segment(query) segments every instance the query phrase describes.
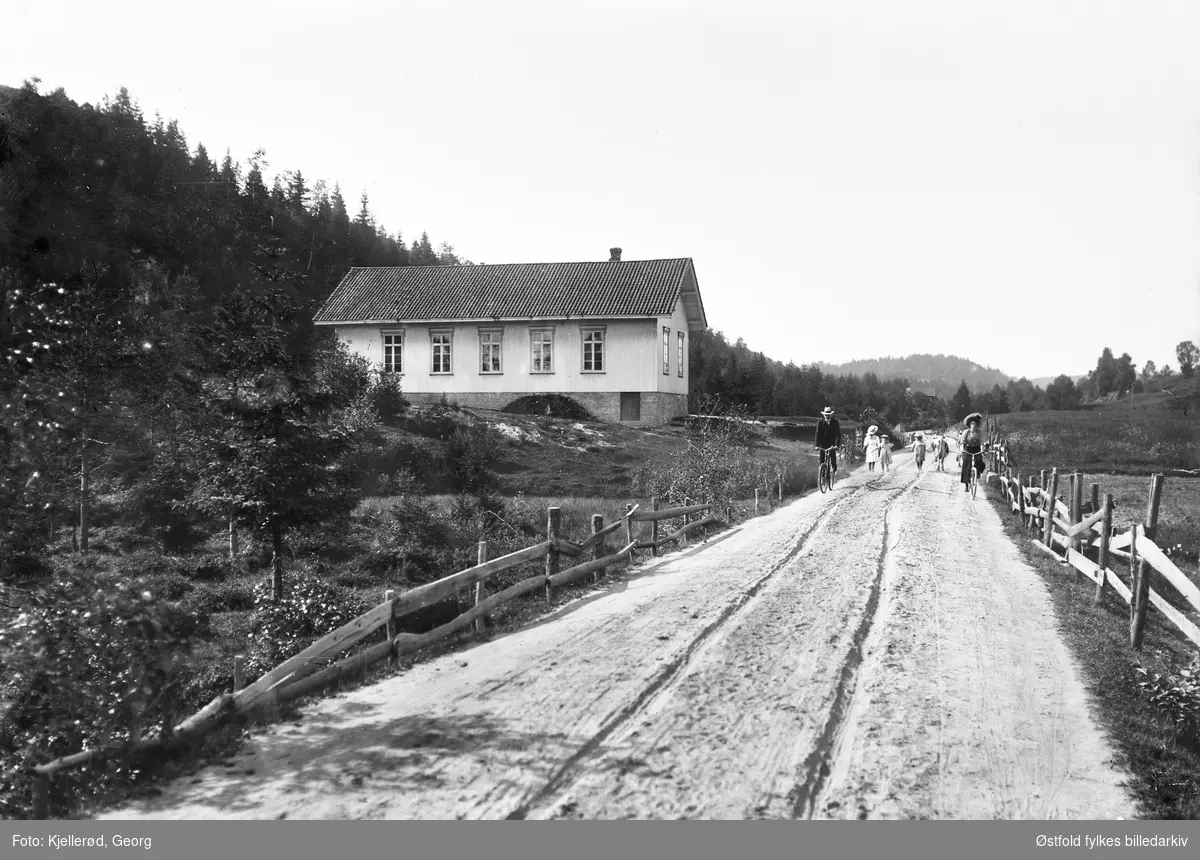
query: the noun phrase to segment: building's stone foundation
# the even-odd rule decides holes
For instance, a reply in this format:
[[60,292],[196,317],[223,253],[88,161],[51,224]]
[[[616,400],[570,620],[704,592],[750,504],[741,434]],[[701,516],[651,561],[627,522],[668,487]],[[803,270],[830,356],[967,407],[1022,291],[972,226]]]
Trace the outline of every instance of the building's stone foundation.
[[[536,392],[511,392],[487,393],[483,392],[411,393],[405,392],[403,397],[416,404],[439,404],[444,397],[447,402],[470,408],[500,410],[520,397],[532,396]],[[687,414],[687,395],[662,392],[640,392],[640,419],[634,423],[641,425],[658,425],[666,423],[672,419]],[[575,400],[601,421],[620,422],[621,393],[617,392],[588,392],[574,393],[554,392]]]

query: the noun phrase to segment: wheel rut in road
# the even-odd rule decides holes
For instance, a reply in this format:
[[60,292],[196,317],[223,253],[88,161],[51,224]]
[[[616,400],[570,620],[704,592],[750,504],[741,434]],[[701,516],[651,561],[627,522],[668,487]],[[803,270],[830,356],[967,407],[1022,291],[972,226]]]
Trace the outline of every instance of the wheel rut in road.
[[889,501],[883,512],[883,529],[879,556],[865,609],[852,641],[840,674],[834,700],[825,727],[803,767],[804,782],[797,784],[790,796],[794,818],[812,818],[825,783],[832,771],[834,758],[838,749],[842,727],[852,703],[858,674],[864,659],[863,646],[875,622],[879,607],[889,543],[888,516],[892,507],[903,495],[916,486],[915,481],[910,487]]
[[567,775],[542,791],[523,811],[529,818],[688,818],[792,818],[806,783],[810,795],[821,775],[817,761],[826,762],[853,686],[862,640],[878,605],[881,559],[887,548],[882,521],[888,509],[912,484],[896,472],[867,481],[829,512],[792,560],[758,594],[692,652],[661,687],[648,696]]
[[789,553],[724,609],[718,617],[702,629],[682,654],[665,666],[658,676],[631,702],[610,720],[572,756],[563,765],[534,796],[506,816],[506,820],[523,820],[534,809],[551,797],[561,792],[600,749],[606,739],[645,710],[648,704],[681,676],[694,657],[715,634],[727,627],[731,619],[801,554],[826,523],[837,511],[857,498],[870,484],[864,484],[826,510],[802,533]]

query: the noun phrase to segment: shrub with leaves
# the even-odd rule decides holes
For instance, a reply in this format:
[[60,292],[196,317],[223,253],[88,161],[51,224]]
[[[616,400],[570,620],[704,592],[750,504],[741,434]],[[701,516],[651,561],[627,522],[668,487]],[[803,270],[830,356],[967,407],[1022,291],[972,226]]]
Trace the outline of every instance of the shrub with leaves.
[[406,579],[401,585],[425,583],[444,575],[454,563],[450,525],[417,499],[405,499],[394,505],[373,523],[371,545],[358,562],[358,567],[365,572],[378,576],[404,571]]
[[1187,665],[1182,667],[1172,666],[1165,673],[1151,672],[1139,666],[1137,670],[1145,679],[1137,683],[1154,704],[1171,719],[1179,733],[1194,740],[1200,740],[1200,657],[1196,657]]
[[490,468],[495,458],[496,442],[492,435],[485,427],[456,428],[442,444],[442,467],[445,480],[453,493],[485,491],[496,483],[496,475]]
[[410,404],[403,396],[400,375],[392,373],[375,374],[370,386],[367,395],[369,401],[384,424],[393,424],[404,414],[405,410]]
[[750,455],[753,438],[744,408],[722,408],[716,401],[704,404],[703,418],[691,423],[693,432],[685,449],[665,458],[648,463],[634,474],[634,489],[645,496],[655,496],[667,506],[682,505],[686,499],[695,504],[704,503],[725,504],[756,486],[762,486],[768,473],[774,474],[779,464],[755,460]]
[[250,668],[255,674],[261,674],[298,653],[321,637],[354,619],[369,608],[350,590],[308,574],[298,574],[292,578],[281,600],[273,600],[270,584],[260,583],[254,590],[254,648],[249,660]]
[[[165,711],[179,692],[180,675],[193,648],[209,636],[208,617],[153,593],[115,584],[104,572],[90,567],[59,578],[40,592],[36,600],[0,632],[0,660],[7,670],[12,704],[0,725],[4,777],[0,782],[0,817],[22,817],[30,767],[86,749],[128,742],[135,722],[146,733],[160,726]],[[56,781],[51,810],[61,810],[83,794],[100,791],[113,780],[129,780],[137,773],[120,764],[98,773],[94,770],[81,779],[69,773]]]

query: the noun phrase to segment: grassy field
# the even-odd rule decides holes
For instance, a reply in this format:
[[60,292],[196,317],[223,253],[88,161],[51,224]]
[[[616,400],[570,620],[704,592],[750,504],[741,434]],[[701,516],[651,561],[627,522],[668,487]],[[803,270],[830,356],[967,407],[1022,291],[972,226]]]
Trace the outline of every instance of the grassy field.
[[1008,439],[1023,472],[1059,467],[1099,473],[1140,475],[1161,472],[1171,473],[1200,469],[1200,423],[1193,414],[1186,417],[1180,413],[1161,411],[1127,411],[1116,407],[1088,411],[1028,412],[996,416],[1000,434]]

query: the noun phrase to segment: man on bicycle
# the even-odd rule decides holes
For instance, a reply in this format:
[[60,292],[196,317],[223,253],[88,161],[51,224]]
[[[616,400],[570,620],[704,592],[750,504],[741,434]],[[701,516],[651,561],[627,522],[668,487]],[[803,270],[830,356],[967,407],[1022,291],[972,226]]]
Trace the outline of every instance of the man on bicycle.
[[836,448],[841,446],[842,438],[839,422],[834,417],[834,410],[827,406],[822,411],[817,425],[815,437],[815,444],[818,449],[835,449],[820,452],[820,456],[829,456],[832,474],[836,474],[838,469],[836,454]]
[[982,455],[983,447],[983,439],[980,427],[983,416],[978,413],[972,413],[964,419],[965,428],[960,436],[959,443],[962,464],[961,481],[966,492],[970,492],[970,481],[972,461],[978,474],[982,476],[985,470],[985,463]]

